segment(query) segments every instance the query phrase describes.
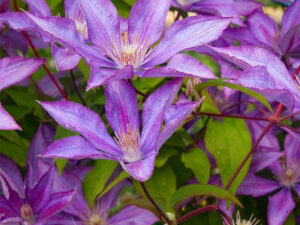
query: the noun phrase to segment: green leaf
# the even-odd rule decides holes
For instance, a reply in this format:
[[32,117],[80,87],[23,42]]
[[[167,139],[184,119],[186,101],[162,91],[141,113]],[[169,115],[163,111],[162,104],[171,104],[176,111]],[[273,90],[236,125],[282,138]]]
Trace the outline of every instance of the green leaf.
[[205,90],[201,90],[201,96],[205,97],[202,102],[201,110],[202,112],[213,113],[220,113],[220,112],[215,103],[210,96],[207,90],[203,89]]
[[124,3],[125,1],[128,5],[133,6],[137,0],[124,0]]
[[112,0],[113,3],[117,9],[120,16],[123,17],[128,18],[131,8],[127,3],[122,0]]
[[161,167],[166,163],[168,159],[174,155],[178,154],[178,152],[172,148],[171,148],[167,146],[166,147],[162,147],[160,150],[159,155],[156,157],[155,164],[156,167]]
[[286,220],[283,225],[296,225],[295,217],[294,212],[295,211],[292,211]]
[[210,175],[210,171],[211,167],[210,162],[207,156],[203,150],[198,148],[194,148],[190,150],[190,151],[182,153],[182,160],[184,163],[186,168],[190,168],[194,173],[199,183],[205,184],[208,182]]
[[243,207],[239,200],[234,196],[227,191],[223,189],[216,186],[204,184],[191,184],[193,185],[188,185],[178,189],[174,194],[172,197],[171,202],[171,206],[174,208],[185,200],[192,197],[197,196],[211,196],[215,197],[219,199],[232,201],[233,202],[241,207]]
[[80,71],[81,71],[83,75],[85,80],[87,81],[89,79],[90,73],[90,68],[82,58],[78,64],[78,67]]
[[114,170],[118,164],[116,161],[106,160],[96,160],[95,163],[94,167],[85,177],[83,183],[83,189],[85,197],[89,205],[92,206],[96,197],[104,188],[108,180],[111,176],[114,171]]
[[176,178],[175,174],[170,166],[163,166],[165,167],[156,168],[151,178],[145,182],[145,185],[148,191],[153,198],[164,200],[165,204],[163,208],[168,208],[172,195],[176,190]]
[[55,160],[56,166],[58,170],[59,174],[60,175],[61,175],[67,163],[67,160],[66,159],[62,159],[58,158],[56,159]]
[[131,176],[127,173],[128,172],[122,171],[119,175],[119,176],[114,179],[101,193],[98,197],[100,198],[104,195],[120,182],[125,179]]
[[19,136],[17,132],[15,131],[8,131],[0,130],[0,136],[2,136],[5,140],[10,142],[15,145],[19,147],[22,151],[26,152],[28,150],[30,143],[29,141]]
[[238,90],[251,96],[255,98],[263,104],[269,109],[272,111],[272,109],[269,103],[263,95],[256,92],[248,88],[246,88],[242,86],[226,82],[220,79],[216,80],[209,80],[203,83],[201,83],[196,86],[196,90],[199,91],[200,91],[203,89],[214,86],[224,86],[228,87],[232,89]]
[[20,166],[23,167],[25,166],[26,162],[27,151],[22,150],[22,148],[15,144],[1,137],[0,138],[0,154],[2,154],[10,158],[11,159]]
[[[230,179],[236,171],[239,166],[251,149],[251,136],[247,126],[243,119],[229,118],[223,118],[222,121],[216,120],[212,120],[208,123],[207,130],[205,134],[205,145],[207,150],[213,155],[216,160],[217,165],[222,179],[223,185],[226,186]],[[248,161],[239,174],[231,186],[230,191],[234,193],[246,175],[249,168],[250,162],[252,160],[248,160]]]

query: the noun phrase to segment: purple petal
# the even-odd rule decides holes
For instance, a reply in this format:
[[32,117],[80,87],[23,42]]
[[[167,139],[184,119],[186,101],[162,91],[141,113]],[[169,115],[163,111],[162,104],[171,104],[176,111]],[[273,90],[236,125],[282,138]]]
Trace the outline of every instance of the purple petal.
[[96,45],[100,47],[109,45],[110,47],[112,43],[116,44],[120,43],[120,23],[118,14],[116,8],[110,0],[98,0],[94,1],[78,0],[79,5],[80,5],[87,22],[89,39]]
[[64,71],[73,69],[79,62],[81,58],[81,57],[72,50],[67,48],[61,47],[56,46],[56,44],[52,44],[52,49],[51,47],[52,53],[52,55],[56,63],[57,70],[60,71]]
[[120,33],[122,34],[127,31],[128,31],[128,20],[122,17],[119,17],[120,21]]
[[0,37],[1,45],[6,54],[10,56],[18,56],[18,50],[22,50],[20,51],[24,54],[22,55],[26,55],[28,48],[28,43],[26,39],[24,37],[21,32],[18,32],[12,29],[9,29],[9,30],[5,32],[5,34]]
[[5,12],[7,13],[0,14],[0,22],[7,23],[10,27],[11,28],[18,31],[22,30],[31,29],[35,27],[34,23],[23,13],[17,12]]
[[89,158],[93,159],[106,158],[111,158],[107,156],[107,155],[100,151],[96,149],[93,145],[86,141],[82,137],[78,136],[73,136],[65,138],[56,141],[47,148],[41,155],[42,157],[51,158],[55,158],[76,159],[82,159]]
[[130,40],[133,41],[137,39],[142,43],[145,42],[150,46],[158,40],[162,34],[164,29],[166,16],[170,6],[172,0],[163,0],[165,1],[157,0],[151,0],[153,1],[145,0],[138,0],[132,8],[129,16],[128,23],[128,31]]
[[206,14],[220,15],[224,17],[233,17],[233,18],[232,22],[238,25],[242,26],[244,25],[242,19],[239,17],[244,16],[252,13],[263,5],[254,1],[245,1],[223,0],[203,0],[198,2],[196,2],[193,6],[192,4],[191,10],[201,13]]
[[46,206],[44,208],[40,210],[37,221],[42,221],[59,212],[60,211],[71,202],[75,195],[76,191],[76,189],[66,192],[61,192],[52,194],[50,199]]
[[38,17],[33,15],[29,13],[26,13],[27,17],[31,19],[32,22],[36,25],[35,29],[39,32],[43,34],[43,36],[50,37],[52,40],[61,44],[65,47],[71,48],[87,60],[88,64],[91,60],[91,58],[96,59],[100,63],[101,63],[105,66],[111,66],[115,64],[111,63],[112,62],[102,55],[100,50],[96,51],[96,49],[91,46],[87,45],[84,41],[84,37],[77,31],[74,21],[67,18],[57,17]]
[[50,16],[52,15],[49,7],[45,0],[22,0],[28,4],[30,12],[37,16]]
[[[139,181],[143,182],[150,178],[152,175],[154,168],[155,157],[154,155],[150,155],[144,159],[131,163],[128,163],[120,162],[124,170],[130,174],[133,178]],[[155,151],[153,148],[153,152]]]
[[7,111],[2,107],[1,102],[0,103],[0,130],[21,130],[21,128],[15,121],[13,117],[9,115]]
[[119,134],[121,130],[126,132],[129,129],[139,129],[139,116],[138,103],[136,93],[134,87],[129,83],[124,80],[118,80],[109,83],[106,85],[105,92],[106,101],[105,106],[105,110],[107,119],[114,132]]
[[29,200],[30,204],[33,208],[33,212],[38,212],[44,208],[48,202],[49,202],[52,189],[52,185],[54,180],[54,166],[53,166],[49,168],[49,169],[40,179],[36,185],[31,189],[30,187],[26,187],[26,199]]
[[[66,212],[72,215],[80,217],[81,219],[85,219],[84,217],[86,213],[90,211],[89,207],[84,197],[82,189],[82,183],[83,177],[82,179],[78,177],[78,172],[80,173],[85,172],[84,175],[91,169],[89,168],[80,167],[76,170],[78,171],[73,170],[70,172],[68,172],[64,170],[62,174],[60,176],[56,170],[55,177],[56,182],[54,182],[53,187],[53,191],[56,192],[62,192],[66,190],[70,190],[76,188],[77,190],[76,194],[70,204],[65,208],[64,207],[64,212]],[[79,215],[78,216],[78,212],[83,212]]]
[[92,63],[91,66],[91,72],[90,77],[88,81],[87,90],[106,84],[115,80],[124,79],[131,79],[133,76],[133,67],[130,65],[126,66],[122,69],[120,70],[116,70],[100,68],[99,66]]
[[264,178],[259,177],[251,173],[248,173],[248,174],[242,183],[239,187],[237,193],[239,194],[246,195],[250,195],[254,197],[262,196],[267,194],[277,189],[281,186],[279,182],[272,181]]
[[277,225],[282,225],[292,210],[294,209],[295,205],[291,192],[292,191],[288,188],[283,188],[283,189],[274,195],[270,197],[269,196],[268,211],[268,224]]
[[8,58],[1,59],[0,62],[0,91],[24,79],[29,76],[37,70],[45,61],[44,59],[25,58],[21,57],[6,57]]
[[257,11],[257,12],[248,17],[248,26],[253,35],[257,38],[256,39],[267,45],[271,46],[275,50],[275,46],[276,38],[278,34],[279,30],[278,31],[278,26],[274,20],[273,20],[268,16],[262,12]]
[[169,82],[155,91],[155,92],[148,97],[144,104],[143,109],[142,117],[143,125],[141,137],[141,149],[142,153],[147,153],[156,148],[152,147],[155,145],[156,139],[160,131],[162,125],[164,114],[167,109],[173,102],[182,83],[183,79],[182,78],[178,78]]
[[[17,192],[20,197],[24,196],[24,185],[21,173],[20,173],[19,169],[15,163],[11,160],[10,159],[5,157],[5,156],[0,155],[0,177],[4,178],[4,180],[2,180],[1,179],[0,184],[7,186],[8,184],[8,188],[13,190]],[[6,195],[7,198],[9,198],[9,189],[8,192],[5,191],[4,193],[7,193]]]
[[74,21],[82,22],[86,21],[85,20],[84,14],[83,14],[81,9],[77,1],[71,0],[65,0],[64,2],[64,6],[66,17]]
[[[57,88],[51,80],[49,76],[43,76],[38,83],[38,85],[43,91],[43,93],[56,99],[61,99],[62,97],[61,93],[59,92]],[[53,75],[54,79],[56,80],[59,86],[63,89],[63,85],[60,83],[59,79],[67,75],[66,72],[59,72],[54,74]]]
[[108,220],[109,224],[114,225],[125,225],[123,224],[130,225],[147,225],[154,224],[158,219],[153,213],[147,210],[139,208],[135,206],[125,206],[123,209],[114,215]]
[[192,16],[194,17],[189,17],[183,20],[180,20],[171,25],[164,35],[161,41],[155,48],[149,56],[151,59],[143,66],[146,67],[157,65],[163,63],[171,57],[177,53],[186,49],[194,47],[205,44],[217,39],[221,35],[223,31],[230,23],[231,19],[226,18],[222,18],[210,16]]
[[299,24],[300,18],[299,9],[300,11],[300,2],[298,1],[294,1],[287,9],[284,14],[282,20],[282,31],[283,33],[287,33],[291,28],[297,24]]
[[260,147],[261,151],[256,151],[253,156],[251,164],[251,171],[256,172],[257,172],[269,166],[275,161],[279,159],[279,158],[283,156],[283,152],[276,150],[278,149],[273,149],[265,147]]
[[167,66],[169,68],[175,69],[181,72],[195,76],[200,78],[211,79],[216,78],[216,77],[212,71],[205,65],[200,62],[200,61],[196,59],[191,56],[184,54],[178,54],[174,56],[173,56],[169,62]]
[[297,24],[289,30],[283,35],[280,36],[279,45],[283,53],[284,54],[289,53],[287,52],[291,51],[299,45],[300,31],[300,24]]
[[285,137],[284,143],[284,147],[285,157],[287,165],[292,166],[292,165],[299,166],[300,162],[300,140],[296,138],[291,134],[287,133],[289,134]]
[[45,172],[47,172],[52,162],[52,160],[48,160],[37,158],[37,156],[41,153],[54,141],[55,131],[51,126],[42,123],[31,142],[27,156],[26,169],[27,169],[26,178],[26,185],[28,185],[28,187],[33,187],[39,180]]
[[157,141],[157,152],[159,149],[163,144],[177,129],[187,117],[195,108],[199,106],[202,101],[202,99],[196,102],[190,102],[177,104],[173,106],[172,106],[166,111],[165,116],[165,121],[166,123],[163,129],[159,135]]
[[[286,99],[290,100],[289,95],[287,91],[291,92],[292,95],[298,98],[299,94],[298,90],[294,84],[292,77],[286,68],[283,62],[274,54],[263,48],[250,46],[241,46],[237,47],[232,47],[222,48],[210,47],[226,59],[231,62],[237,65],[243,69],[248,69],[252,66],[265,66],[268,72],[273,79],[275,83],[276,89],[282,89],[283,93],[279,95],[281,101]],[[270,97],[272,97],[272,90],[265,90],[266,94]],[[291,105],[290,101],[281,102],[289,107]],[[256,57],[258,55],[261,57]],[[277,91],[280,92],[280,90]]]
[[114,141],[108,133],[105,125],[99,116],[93,111],[77,103],[74,103],[69,101],[61,100],[62,101],[50,102],[40,102],[41,106],[60,124],[66,128],[73,131],[78,132],[84,136],[87,140],[97,148],[106,152],[117,155],[122,154],[118,147]]
[[2,223],[1,218],[1,214],[4,214],[3,217],[6,218],[14,217],[18,215],[18,214],[13,208],[12,206],[11,208],[11,202],[4,197],[5,196],[0,196],[0,220]]
[[111,208],[115,207],[115,205],[116,201],[120,194],[123,188],[126,181],[124,180],[123,180],[114,187],[107,193],[99,199],[98,198],[97,203],[98,213],[104,216],[108,215]]
[[300,196],[300,184],[294,184],[293,188],[297,194],[299,198]]

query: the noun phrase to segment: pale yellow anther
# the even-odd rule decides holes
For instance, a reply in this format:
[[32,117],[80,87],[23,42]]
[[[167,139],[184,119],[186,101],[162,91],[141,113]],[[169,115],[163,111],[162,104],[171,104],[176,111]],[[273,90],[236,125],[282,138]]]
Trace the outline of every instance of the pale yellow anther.
[[133,162],[137,161],[141,159],[140,146],[140,133],[138,129],[134,127],[133,127],[128,124],[126,130],[125,130],[121,127],[118,132],[115,133],[116,137],[115,138],[116,143],[119,145],[122,150],[124,154],[124,159],[128,162]]

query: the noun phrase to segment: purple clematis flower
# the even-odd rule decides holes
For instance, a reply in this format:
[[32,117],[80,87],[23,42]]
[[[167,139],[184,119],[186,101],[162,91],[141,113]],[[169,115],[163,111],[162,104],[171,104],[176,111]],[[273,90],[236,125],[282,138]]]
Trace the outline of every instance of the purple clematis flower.
[[[34,72],[44,63],[44,59],[39,59],[16,57],[8,57],[0,60],[0,91],[8,87],[21,81],[32,74]],[[5,110],[0,104],[0,130],[8,130],[21,129],[11,116]]]
[[[78,186],[78,190],[76,195],[74,199],[63,211],[73,216],[72,224],[77,225],[93,224],[110,225],[151,225],[157,221],[158,219],[154,214],[149,211],[133,206],[128,205],[123,207],[119,212],[110,215],[110,209],[116,207],[116,201],[120,193],[124,186],[125,182],[126,181],[122,181],[101,198],[96,200],[94,205],[90,208],[87,203],[84,197],[83,193],[81,189],[82,180],[78,178],[77,171],[65,172],[65,170],[59,179],[59,181],[55,183],[56,189],[60,190],[76,186]],[[115,177],[113,175],[111,178]]]
[[[114,140],[108,133],[105,125],[97,114],[89,109],[79,104],[67,101],[47,102],[41,102],[42,107],[60,124],[66,128],[80,133],[83,137],[78,136],[74,136],[62,139],[50,145],[42,155],[43,157],[77,159],[90,158],[97,159],[102,158],[116,160],[120,162],[123,168],[137,180],[144,181],[148,179],[152,174],[154,166],[154,161],[160,147],[175,131],[189,114],[201,103],[201,100],[195,103],[187,102],[179,104],[171,105],[182,83],[182,78],[178,78],[169,82],[161,87],[148,97],[143,107],[142,120],[143,118],[143,126],[141,134],[139,129],[140,125],[137,99],[135,91],[132,85],[124,80],[115,81],[107,84],[105,89],[106,101],[105,107],[107,119],[115,134]],[[161,131],[164,120],[166,124]]]
[[262,4],[252,0],[173,0],[173,5],[184,10],[196,12],[200,14],[208,15],[214,15],[226,17],[233,17],[232,22],[237,25],[245,26],[243,21],[241,17],[246,16],[252,13],[258,9],[262,7]]
[[[230,24],[231,18],[227,18],[212,16],[199,16],[189,17],[183,20],[177,21],[169,27],[158,44],[153,49],[152,46],[161,38],[164,28],[166,15],[171,4],[171,0],[159,1],[161,0],[138,0],[132,9],[127,23],[117,15],[117,11],[111,1],[107,0],[95,0],[89,1],[79,0],[78,3],[81,9],[85,19],[72,19],[57,17],[40,17],[27,13],[28,16],[36,26],[39,32],[48,37],[53,41],[75,51],[80,55],[85,58],[91,67],[91,75],[89,80],[87,90],[117,79],[124,79],[131,78],[134,71],[138,76],[143,76],[145,70],[164,63],[177,53],[202,44],[208,43],[218,38],[226,27]],[[87,36],[89,41],[92,45],[86,43]]]
[[[284,158],[277,160],[270,165],[269,160],[264,160],[263,164],[269,165],[268,167],[271,171],[276,179],[276,181],[273,181],[263,178],[257,176],[252,173],[248,174],[246,178],[238,189],[238,193],[241,194],[251,195],[254,197],[262,196],[272,192],[280,188],[280,191],[275,194],[269,198],[268,211],[268,225],[282,225],[292,210],[294,209],[295,205],[292,195],[292,190],[293,188],[299,197],[300,195],[300,143],[299,139],[294,138],[293,134],[288,134],[285,139],[284,145],[285,149],[284,154]],[[272,158],[274,158],[278,155],[278,151],[272,152],[276,156]],[[270,151],[265,153],[270,155],[267,158],[272,154]],[[257,188],[253,188],[254,185]]]
[[62,210],[73,198],[76,192],[76,189],[68,190],[64,190],[64,192],[53,192],[53,180],[55,171],[55,167],[49,163],[49,160],[41,159],[37,159],[37,154],[53,141],[54,137],[54,131],[49,126],[42,125],[39,129],[32,142],[29,151],[29,155],[27,163],[27,172],[24,183],[23,183],[21,174],[17,166],[9,159],[3,156],[0,156],[0,182],[4,196],[0,196],[0,224],[40,224],[38,225],[56,223],[50,217]]

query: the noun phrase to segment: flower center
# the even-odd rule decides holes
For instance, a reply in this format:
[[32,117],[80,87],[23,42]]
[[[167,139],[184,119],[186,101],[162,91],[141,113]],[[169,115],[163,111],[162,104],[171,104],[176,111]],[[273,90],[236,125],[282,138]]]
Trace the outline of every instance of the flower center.
[[280,180],[283,185],[289,187],[293,186],[297,181],[298,178],[300,174],[295,170],[293,170],[295,169],[291,167],[289,168],[284,169],[282,176],[281,174],[281,178]]
[[76,29],[84,38],[86,41],[88,38],[88,32],[87,25],[86,21],[83,21],[75,20],[75,23]]
[[124,154],[124,159],[128,162],[135,162],[141,159],[140,146],[140,133],[138,129],[134,127],[131,127],[129,123],[125,131],[123,128],[119,128],[119,132],[115,133],[116,137],[115,136],[115,140],[122,150],[123,150]]
[[21,210],[21,215],[22,219],[24,219],[27,223],[32,224],[34,224],[35,219],[34,216],[32,208],[27,204],[23,204],[25,205],[22,205]]
[[120,45],[115,46],[117,45],[111,44],[106,44],[104,50],[107,55],[114,61],[118,64],[120,68],[121,68],[127,65],[131,65],[135,68],[137,68],[149,60],[147,57],[151,51],[150,47],[151,47],[149,43],[148,44],[146,40],[144,41],[140,40],[138,36],[134,38],[133,37],[131,41],[130,42],[127,31],[122,36]]
[[87,221],[87,225],[104,225],[107,223],[99,216],[101,215],[96,214],[92,214],[90,217],[88,223]]

